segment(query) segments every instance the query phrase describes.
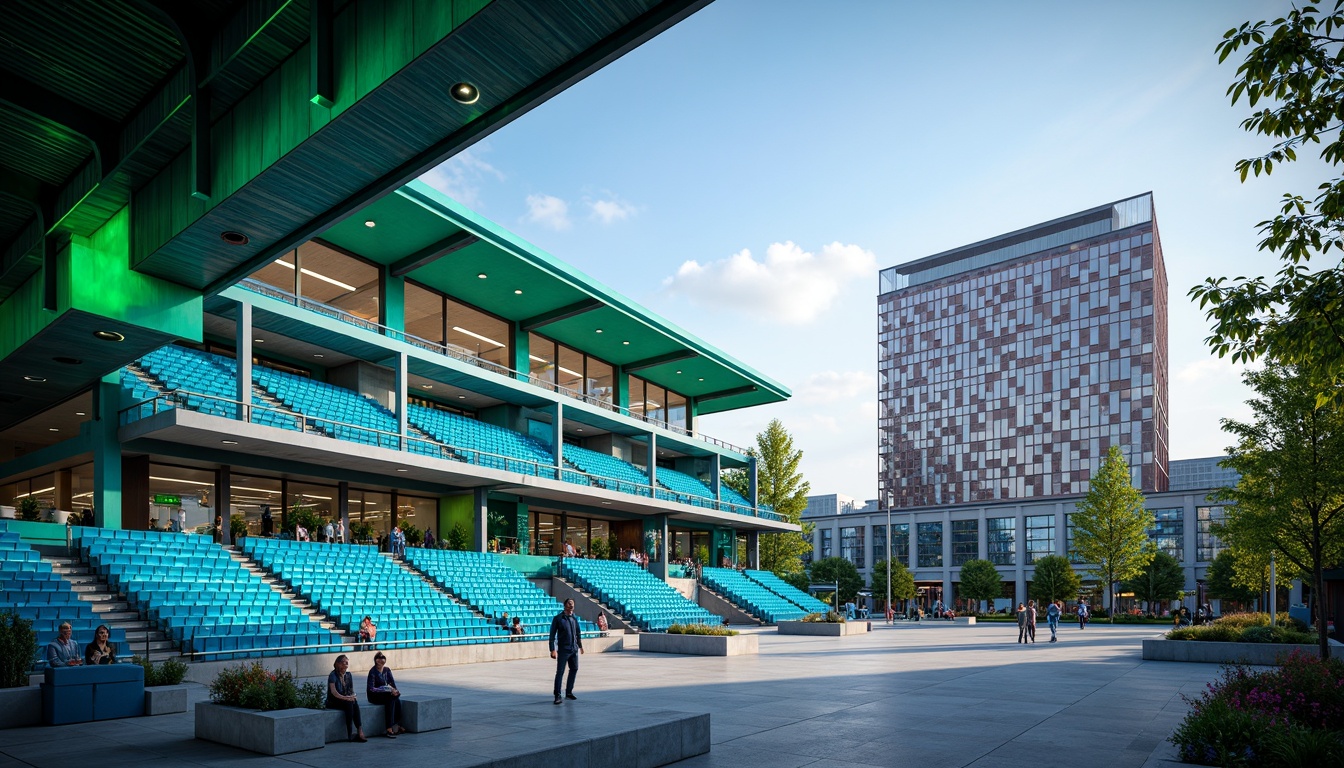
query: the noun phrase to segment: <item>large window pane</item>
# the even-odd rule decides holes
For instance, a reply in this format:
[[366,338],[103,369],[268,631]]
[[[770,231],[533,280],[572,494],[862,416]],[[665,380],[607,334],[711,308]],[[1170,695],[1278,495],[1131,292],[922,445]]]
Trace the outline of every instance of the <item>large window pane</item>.
[[988,558],[994,565],[1015,565],[1015,518],[1007,517],[987,519],[987,542]]
[[841,529],[841,557],[853,563],[855,567],[861,569],[865,567],[864,548],[865,550],[864,527],[846,527]]
[[665,420],[667,399],[665,390],[651,383],[646,382],[645,401],[645,414],[647,418],[659,421]]
[[952,522],[952,566],[960,566],[967,562],[978,558],[978,520],[957,520]]
[[1054,515],[1026,516],[1026,564],[1030,565],[1036,563],[1039,559],[1054,554],[1055,546],[1055,520]]
[[507,322],[448,297],[446,304],[448,315],[448,342],[467,353],[505,367],[512,368],[508,343],[510,334]]
[[[279,517],[282,508],[281,481],[277,478],[231,474],[230,479],[231,505],[231,514],[242,514],[248,526],[248,535],[261,535],[261,515],[266,508],[271,510],[273,522],[278,530],[280,522]],[[207,475],[213,486],[213,472],[200,471],[190,476],[204,480]],[[176,476],[180,477],[185,473],[194,471],[166,467]],[[188,529],[193,526],[192,515],[188,513]],[[152,476],[157,471],[157,467],[152,467]],[[206,522],[213,523],[213,518],[207,518]],[[151,478],[151,488],[155,485]]]
[[668,390],[666,393],[667,397],[667,420],[669,424],[683,428],[688,428],[688,420],[687,397]]
[[586,556],[589,550],[588,522],[586,518],[567,516],[566,520],[565,539],[567,543],[572,545],[581,556]]
[[444,343],[444,301],[442,295],[408,281],[405,285],[405,324],[404,328],[406,333],[428,341],[440,344]]
[[910,566],[909,557],[909,523],[892,524],[891,543],[892,549],[896,561],[900,562],[908,568]]
[[290,252],[253,273],[250,277],[261,282],[268,284],[290,294],[296,294],[296,273],[294,267],[294,254]]
[[885,560],[887,556],[886,525],[874,525],[872,528],[874,564]]
[[577,393],[582,393],[584,389],[584,355],[577,351],[559,344],[558,349],[559,358],[556,373],[556,383],[560,386]]
[[352,488],[350,492],[349,512],[351,528],[360,523],[372,526],[373,532],[373,540],[376,541],[390,532],[391,510],[391,494],[389,493]]
[[556,384],[556,374],[557,346],[556,342],[531,332],[529,336],[529,373],[533,382],[544,385]]
[[613,368],[609,363],[591,357],[587,358],[587,381],[586,394],[603,402],[609,403],[613,402],[613,387],[614,379]]
[[1158,550],[1171,556],[1179,562],[1184,562],[1183,508],[1153,510],[1155,525],[1148,530],[1149,537]]
[[820,531],[820,549],[819,560],[833,556],[833,530],[829,529],[824,529]]
[[633,376],[627,376],[627,392],[628,396],[629,410],[634,416],[642,416],[645,411],[645,382],[640,378]]
[[[381,270],[376,266],[337,251],[316,242],[307,242],[298,249],[301,291],[304,298],[335,307],[360,318],[374,322],[381,322],[380,301],[380,282]],[[277,264],[286,263],[283,257]]]
[[1197,537],[1196,558],[1198,562],[1212,562],[1224,549],[1223,543],[1213,532],[1214,525],[1222,522],[1224,515],[1223,507],[1196,507],[1197,529]]
[[534,526],[535,546],[534,554],[546,556],[554,556],[559,554],[561,550],[558,542],[560,517],[556,515],[545,513],[536,513]]
[[[298,510],[307,509],[313,511],[324,523],[329,520],[334,521],[339,516],[337,510],[337,487],[306,483],[290,482],[287,489],[288,493],[287,503],[290,514]],[[310,531],[313,541],[318,540],[318,532]],[[293,525],[292,517],[288,522]]]
[[943,526],[941,522],[917,523],[918,567],[924,568],[931,567],[941,567],[943,563],[942,550]]

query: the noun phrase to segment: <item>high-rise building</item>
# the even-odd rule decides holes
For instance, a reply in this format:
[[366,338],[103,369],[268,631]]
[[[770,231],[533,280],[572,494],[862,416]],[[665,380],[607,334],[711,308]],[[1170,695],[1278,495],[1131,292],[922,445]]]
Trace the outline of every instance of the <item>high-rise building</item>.
[[1122,448],[1141,490],[1160,493],[1168,489],[1167,281],[1150,192],[882,270],[879,297],[880,501],[892,509],[1076,495],[1086,492],[1091,475],[1113,444]]

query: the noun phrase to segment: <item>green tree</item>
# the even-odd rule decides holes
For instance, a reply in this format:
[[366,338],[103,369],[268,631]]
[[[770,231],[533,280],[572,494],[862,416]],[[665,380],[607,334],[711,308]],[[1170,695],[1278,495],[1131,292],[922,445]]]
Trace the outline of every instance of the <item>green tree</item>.
[[1263,588],[1258,584],[1253,588],[1243,583],[1238,572],[1238,555],[1233,549],[1226,549],[1216,556],[1209,568],[1206,579],[1207,593],[1214,598],[1247,603],[1258,600],[1261,593],[1267,588],[1268,580],[1266,575]]
[[448,534],[447,539],[447,548],[451,550],[464,551],[470,548],[470,536],[465,526],[460,522],[453,525]]
[[865,582],[855,566],[849,560],[839,557],[830,557],[814,562],[811,568],[811,579],[813,583],[822,584],[839,584],[839,605],[854,600],[859,590],[864,588]]
[[1144,497],[1131,483],[1129,468],[1118,446],[1112,445],[1106,459],[1091,480],[1088,493],[1077,505],[1072,517],[1075,526],[1074,551],[1083,562],[1091,564],[1090,572],[1102,582],[1107,601],[1107,608],[1113,612],[1113,584],[1137,575],[1152,558],[1147,530],[1154,525],[1154,516],[1144,508]]
[[[1300,6],[1272,22],[1245,23],[1228,31],[1216,48],[1220,63],[1244,49],[1246,53],[1227,92],[1234,106],[1244,97],[1254,112],[1241,123],[1246,132],[1270,139],[1267,151],[1234,164],[1244,183],[1248,176],[1270,175],[1276,165],[1297,160],[1297,150],[1309,144],[1320,145],[1320,157],[1332,177],[1320,184],[1313,200],[1286,193],[1274,218],[1260,223],[1260,250],[1275,255],[1281,264],[1274,277],[1210,278],[1190,291],[1214,326],[1206,342],[1220,356],[1230,355],[1234,362],[1266,357],[1309,370],[1317,380],[1338,384],[1344,376],[1344,264],[1330,254],[1344,252],[1344,180],[1334,169],[1344,158],[1344,50],[1344,3],[1339,0],[1327,14],[1310,5]],[[1344,406],[1344,391],[1336,386],[1318,393]]]
[[[916,589],[913,576],[904,564],[898,560],[893,560],[891,564],[891,593],[893,605],[898,605],[905,601],[913,599],[916,594]],[[885,602],[887,594],[887,560],[881,560],[874,564],[871,580],[874,597],[880,602]]]
[[1236,503],[1227,509],[1221,534],[1230,545],[1244,552],[1276,552],[1279,564],[1292,566],[1311,581],[1321,657],[1330,655],[1321,597],[1324,593],[1324,570],[1344,561],[1344,411],[1327,402],[1336,398],[1319,394],[1329,389],[1310,373],[1295,367],[1271,364],[1261,370],[1244,373],[1243,379],[1257,396],[1248,402],[1255,417],[1249,423],[1223,418],[1221,427],[1238,439],[1221,465],[1241,473],[1237,486],[1217,492],[1214,498]]
[[1003,591],[1002,578],[990,561],[977,559],[968,561],[961,566],[959,595],[975,603],[974,610],[978,611],[980,601],[1001,597]]
[[1185,571],[1177,560],[1167,553],[1157,551],[1139,574],[1124,581],[1123,586],[1125,590],[1133,593],[1135,598],[1148,605],[1150,613],[1156,613],[1155,605],[1164,601],[1173,600],[1180,597],[1185,585]]
[[[757,446],[748,450],[748,455],[757,459],[757,487],[759,504],[768,505],[787,522],[800,525],[801,532],[763,533],[759,536],[759,568],[774,572],[782,577],[803,572],[801,557],[812,550],[812,524],[801,522],[801,516],[806,507],[810,485],[798,471],[803,452],[794,448],[793,439],[778,419],[773,419],[756,438]],[[750,478],[747,470],[737,470],[725,474],[724,482],[744,496],[750,498]]]
[[1068,558],[1057,555],[1049,555],[1036,560],[1034,564],[1034,573],[1031,581],[1030,594],[1033,599],[1049,603],[1057,600],[1077,598],[1081,585],[1081,580]]

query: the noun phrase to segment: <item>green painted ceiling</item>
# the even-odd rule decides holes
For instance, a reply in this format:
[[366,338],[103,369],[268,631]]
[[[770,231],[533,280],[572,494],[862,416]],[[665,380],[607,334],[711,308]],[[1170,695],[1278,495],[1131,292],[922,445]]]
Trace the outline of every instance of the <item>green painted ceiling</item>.
[[609,362],[622,366],[658,358],[679,358],[635,371],[635,375],[694,398],[732,390],[738,394],[704,400],[698,412],[709,413],[780,401],[790,396],[787,388],[683,330],[422,183],[413,181],[321,234],[322,239],[387,266],[452,235],[466,231],[480,238],[479,242],[415,269],[406,277],[516,323],[586,301],[601,302],[596,308],[537,328],[535,332]]

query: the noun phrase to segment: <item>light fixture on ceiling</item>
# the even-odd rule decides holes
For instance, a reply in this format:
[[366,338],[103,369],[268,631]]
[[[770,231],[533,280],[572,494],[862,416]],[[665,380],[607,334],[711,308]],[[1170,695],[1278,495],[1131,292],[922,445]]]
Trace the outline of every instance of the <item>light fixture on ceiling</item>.
[[504,344],[488,337],[476,333],[467,329],[457,326],[453,326],[452,330],[459,332],[476,339],[493,345],[497,347],[504,347]]
[[450,90],[450,94],[453,100],[464,105],[468,105],[476,103],[480,96],[479,89],[473,84],[466,82],[458,82],[451,86]]
[[427,390],[432,389],[433,384],[423,384],[420,388]]
[[324,355],[320,353],[314,353],[313,356],[315,358],[320,359],[324,358]]
[[87,416],[86,412],[75,412],[76,417],[77,416]]
[[[302,274],[310,276],[341,288],[349,292],[356,292],[358,288],[314,271],[305,268],[299,270]],[[294,270],[294,265],[281,259],[273,263],[292,270]]]
[[629,345],[630,343],[630,341],[626,340],[621,343],[624,345]]
[[98,339],[106,341],[119,342],[124,341],[125,337],[123,334],[114,331],[101,330],[93,332],[93,336]]
[[248,244],[250,240],[248,236],[240,232],[234,231],[225,231],[220,234],[220,238],[227,244],[235,246],[240,246]]
[[601,503],[604,505],[611,505],[612,502],[608,501],[602,501]]
[[458,395],[458,399],[466,399],[466,396],[464,395]]
[[43,383],[47,381],[45,377],[26,375],[23,377],[25,381],[36,383]]
[[514,291],[515,295],[520,295],[524,292],[520,289],[515,289]]
[[364,223],[365,227],[372,228],[376,226],[376,222],[372,220],[366,220]]
[[59,428],[53,427],[49,428],[48,427],[48,431],[53,432],[60,432]]
[[698,379],[698,381],[703,382],[704,380],[704,378],[702,377]]
[[478,279],[487,279],[488,275],[487,274],[482,272],[477,275]]
[[404,468],[399,468],[395,471],[400,472],[408,472],[408,469]]
[[266,341],[262,338],[254,338],[254,343],[263,343]]
[[222,440],[221,442],[226,445],[237,445],[238,443],[237,441],[231,440]]
[[595,333],[599,334],[603,333],[603,329],[599,328],[597,329],[595,329]]
[[675,373],[678,375],[681,375],[682,373],[682,371],[681,370],[677,370]]
[[83,361],[77,358],[65,356],[52,357],[52,360],[59,363],[67,365],[80,365]]

